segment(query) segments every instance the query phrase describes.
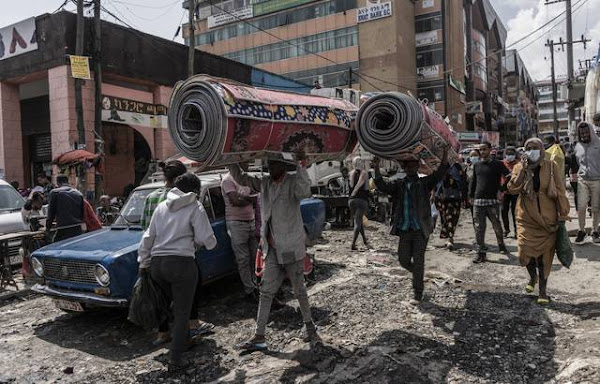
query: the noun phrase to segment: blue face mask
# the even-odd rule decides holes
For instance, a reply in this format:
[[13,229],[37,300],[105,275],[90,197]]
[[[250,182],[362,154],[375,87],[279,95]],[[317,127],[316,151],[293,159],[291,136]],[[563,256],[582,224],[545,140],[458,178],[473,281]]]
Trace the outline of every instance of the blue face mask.
[[513,162],[516,158],[516,156],[514,155],[507,155],[506,158],[509,162]]
[[471,157],[470,160],[472,164],[476,164],[476,163],[480,162],[480,157]]

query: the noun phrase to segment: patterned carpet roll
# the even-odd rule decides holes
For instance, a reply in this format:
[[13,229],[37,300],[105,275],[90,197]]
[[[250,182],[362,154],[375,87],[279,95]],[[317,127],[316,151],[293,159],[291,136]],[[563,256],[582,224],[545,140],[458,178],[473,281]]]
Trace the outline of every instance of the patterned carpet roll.
[[187,157],[200,163],[202,168],[215,167],[248,160],[304,150],[311,161],[341,160],[353,150],[357,142],[354,130],[354,123],[357,107],[347,101],[257,88],[207,76],[199,75],[178,83],[171,97],[168,118],[170,134],[178,150]]
[[450,153],[451,161],[456,160],[460,145],[455,134],[441,116],[414,98],[401,93],[391,92],[375,94],[362,104],[357,116],[357,134],[359,142],[365,150],[385,159],[399,161],[416,158],[421,160],[421,172],[429,174],[439,166],[444,146],[449,145],[452,149]]

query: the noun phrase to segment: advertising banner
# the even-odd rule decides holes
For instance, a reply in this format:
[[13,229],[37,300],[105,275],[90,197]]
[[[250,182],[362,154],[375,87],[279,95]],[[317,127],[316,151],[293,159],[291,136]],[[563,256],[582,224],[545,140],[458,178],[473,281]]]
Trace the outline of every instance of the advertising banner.
[[234,22],[238,20],[252,18],[253,16],[253,7],[254,6],[250,5],[228,13],[226,12],[210,16],[207,19],[208,29]]
[[439,65],[435,65],[433,66],[423,67],[417,68],[417,75],[421,78],[428,78],[435,77],[433,78],[439,77],[440,74]]
[[435,30],[431,31],[419,33],[415,34],[416,46],[419,47],[438,43],[438,32],[439,31]]
[[392,16],[392,2],[383,2],[385,3],[370,4],[365,7],[358,8],[357,17],[357,21],[358,23],[370,21]]
[[84,56],[69,55],[71,66],[71,73],[73,78],[84,79],[88,80],[91,79],[91,76],[89,64],[89,57]]
[[285,9],[312,2],[316,0],[269,0],[267,1],[259,2],[255,2],[253,6],[253,13],[254,17],[275,12]]
[[133,125],[155,128],[167,128],[167,107],[162,105],[157,105],[120,98],[112,96],[103,96],[102,101],[102,121],[114,123],[118,124]]
[[0,28],[0,60],[2,60],[35,50],[38,48],[35,23],[35,18],[33,17],[2,28]]

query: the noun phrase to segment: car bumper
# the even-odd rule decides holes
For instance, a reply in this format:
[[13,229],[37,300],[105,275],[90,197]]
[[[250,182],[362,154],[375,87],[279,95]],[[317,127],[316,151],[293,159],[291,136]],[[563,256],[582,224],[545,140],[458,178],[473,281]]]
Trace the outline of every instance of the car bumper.
[[62,299],[99,306],[108,307],[128,307],[128,301],[124,299],[111,298],[89,293],[81,292],[76,292],[59,289],[40,284],[36,284],[31,288],[35,292]]

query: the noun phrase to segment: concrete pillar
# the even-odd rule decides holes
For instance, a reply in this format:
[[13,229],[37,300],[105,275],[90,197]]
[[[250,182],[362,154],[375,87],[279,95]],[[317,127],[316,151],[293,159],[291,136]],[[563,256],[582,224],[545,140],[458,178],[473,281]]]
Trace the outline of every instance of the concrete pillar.
[[0,168],[4,172],[6,181],[10,182],[14,180],[18,181],[22,187],[25,183],[24,172],[23,149],[23,145],[21,125],[21,119],[19,89],[18,85],[0,82]]
[[[154,133],[154,143],[155,147],[153,153],[155,155],[156,159],[163,160],[174,155],[178,152],[169,134],[168,129],[157,128]],[[154,90],[154,104],[158,104],[168,106],[172,92],[172,88],[163,86],[157,86]]]
[[[48,73],[50,116],[50,123],[52,147],[52,157],[54,158],[61,154],[72,150],[74,143],[78,141],[77,124],[75,105],[75,101],[74,80],[71,76],[70,67],[65,65],[49,69]],[[86,141],[86,150],[94,152],[95,148],[93,131],[94,123],[94,82],[91,80],[86,80],[83,86],[82,91],[84,122]],[[94,191],[95,180],[94,173],[94,168],[90,168],[86,173],[86,187],[87,191]],[[58,169],[54,166],[53,175],[57,173]]]

